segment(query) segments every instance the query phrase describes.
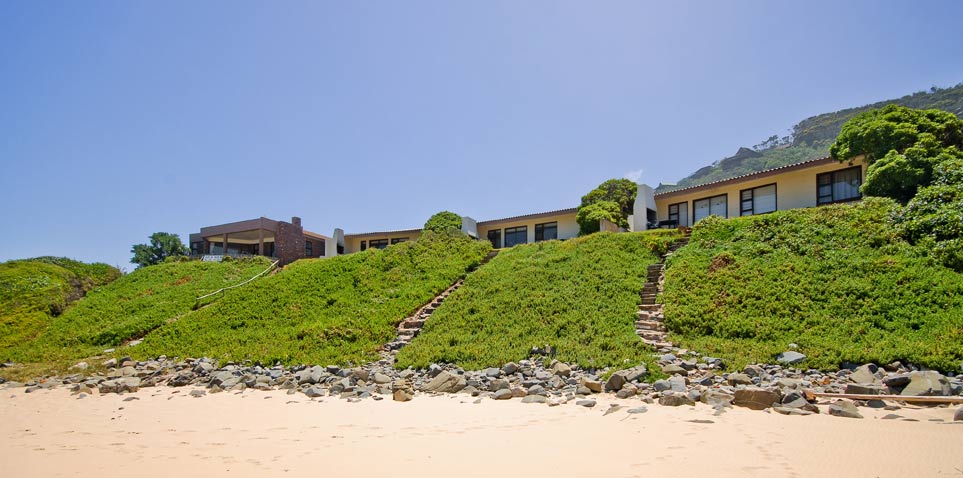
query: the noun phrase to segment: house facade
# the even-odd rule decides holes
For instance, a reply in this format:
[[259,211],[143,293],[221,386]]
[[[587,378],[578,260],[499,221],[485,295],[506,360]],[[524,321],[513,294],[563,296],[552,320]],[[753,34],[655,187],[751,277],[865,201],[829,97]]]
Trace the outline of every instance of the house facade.
[[[865,177],[866,163],[860,158],[848,163],[841,163],[827,157],[802,162],[701,185],[658,192],[648,185],[639,184],[633,212],[629,219],[628,231],[640,231],[657,227],[688,227],[711,215],[727,218],[852,201],[862,199],[859,190]],[[331,257],[375,248],[381,249],[403,242],[417,240],[423,232],[419,229],[345,234],[343,230],[336,229],[331,237],[304,230],[298,216],[287,222],[261,218],[201,228],[200,232],[189,235],[193,255],[263,255],[278,258],[283,265],[302,258]],[[495,249],[556,239],[561,240],[577,237],[580,229],[576,221],[577,207],[537,213],[480,221],[467,216],[462,217],[462,231],[473,238],[490,241]],[[602,231],[618,231],[622,229],[606,220],[599,226]]]

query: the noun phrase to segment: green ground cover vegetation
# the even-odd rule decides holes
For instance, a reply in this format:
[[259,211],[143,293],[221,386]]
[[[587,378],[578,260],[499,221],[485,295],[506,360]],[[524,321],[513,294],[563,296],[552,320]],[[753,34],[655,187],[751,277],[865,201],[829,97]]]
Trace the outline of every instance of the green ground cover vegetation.
[[682,346],[724,358],[735,369],[751,362],[771,362],[793,342],[809,357],[801,366],[833,370],[845,361],[887,363],[900,359],[944,371],[958,370],[963,354],[963,274],[944,267],[929,248],[908,244],[891,221],[900,215],[901,207],[891,199],[869,198],[860,203],[776,212],[765,215],[727,219],[709,217],[694,226],[691,243],[672,256],[667,264],[665,290],[661,298],[672,340]]
[[400,243],[382,250],[374,249],[338,257],[296,261],[275,275],[258,280],[241,288],[229,291],[217,301],[149,334],[142,345],[127,351],[136,357],[159,356],[205,356],[223,360],[251,359],[267,363],[357,364],[378,359],[377,349],[395,337],[397,324],[480,263],[492,248],[487,241],[476,241],[459,233],[437,234],[426,232],[416,241]]
[[425,367],[434,362],[454,363],[470,369],[496,366],[528,358],[532,348],[549,345],[556,350],[555,358],[589,367],[634,365],[649,359],[652,352],[634,333],[634,322],[648,265],[658,262],[658,254],[667,250],[670,243],[679,236],[678,232],[664,230],[641,233],[599,233],[562,241],[549,241],[519,246],[501,251],[493,260],[467,278],[463,287],[452,294],[433,314],[420,335],[398,353],[398,367]]

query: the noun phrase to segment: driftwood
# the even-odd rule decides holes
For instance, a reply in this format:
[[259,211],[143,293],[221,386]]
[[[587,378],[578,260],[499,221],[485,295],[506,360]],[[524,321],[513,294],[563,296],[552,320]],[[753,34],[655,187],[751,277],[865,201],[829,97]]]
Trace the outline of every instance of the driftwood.
[[934,403],[963,404],[963,397],[959,396],[914,396],[892,395],[830,393],[819,393],[805,390],[806,398],[812,401],[817,397],[826,398],[835,398],[855,400],[884,400],[921,403]]

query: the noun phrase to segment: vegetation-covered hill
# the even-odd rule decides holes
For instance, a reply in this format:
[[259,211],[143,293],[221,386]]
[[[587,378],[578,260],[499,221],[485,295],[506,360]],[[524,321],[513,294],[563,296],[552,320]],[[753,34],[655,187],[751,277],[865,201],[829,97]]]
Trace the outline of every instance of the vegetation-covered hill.
[[480,263],[492,247],[487,241],[475,241],[466,236],[425,233],[417,241],[400,243],[382,250],[375,249],[338,257],[296,261],[277,274],[228,292],[214,303],[164,326],[145,337],[144,343],[127,351],[137,357],[159,356],[203,356],[227,360],[258,360],[265,363],[356,364],[379,359],[377,349],[395,337],[397,324]]
[[[828,156],[829,147],[839,134],[844,123],[859,114],[872,109],[880,108],[888,104],[896,104],[921,109],[939,109],[953,113],[963,118],[963,83],[949,88],[933,88],[928,91],[921,91],[904,97],[819,115],[805,119],[793,127],[792,134],[781,138],[777,134],[755,146],[755,150],[741,148],[735,155],[723,159],[701,169],[681,180],[674,186],[664,185],[659,188],[659,192],[667,191],[678,187],[689,187],[808,160]],[[745,154],[748,151],[756,154]]]
[[564,241],[550,241],[518,246],[501,252],[489,263],[466,279],[465,285],[453,293],[433,314],[420,335],[398,353],[398,367],[425,367],[434,362],[447,362],[473,369],[496,366],[528,358],[533,347],[551,346],[557,353],[555,358],[589,367],[617,366],[641,363],[653,353],[634,333],[634,322],[648,265],[658,262],[658,257],[679,234],[675,231],[652,231],[641,233],[599,233]]
[[682,346],[724,358],[730,366],[740,367],[749,362],[770,362],[794,342],[809,359],[801,365],[832,370],[844,362],[885,364],[899,359],[945,371],[959,369],[963,354],[963,274],[945,268],[925,250],[902,241],[889,220],[899,206],[889,200],[868,197],[863,203],[786,211],[724,220],[713,216],[694,226],[691,243],[672,256],[667,266],[665,288],[662,299],[672,340]]
[[32,338],[41,332],[53,318],[61,314],[69,304],[84,296],[89,290],[117,279],[122,274],[116,268],[100,263],[89,264],[65,258],[51,257],[41,257],[32,259],[10,261],[0,264],[0,350]]

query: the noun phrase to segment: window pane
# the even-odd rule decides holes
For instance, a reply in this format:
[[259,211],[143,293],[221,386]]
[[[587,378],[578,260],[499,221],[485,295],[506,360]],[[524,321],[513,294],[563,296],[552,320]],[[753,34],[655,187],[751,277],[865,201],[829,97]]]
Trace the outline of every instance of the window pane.
[[759,214],[776,211],[776,185],[770,185],[762,187],[753,190],[753,214]]
[[697,222],[704,218],[709,216],[710,212],[710,201],[706,199],[694,201],[694,222]]
[[678,225],[683,226],[688,226],[688,206],[685,202],[679,205]]
[[511,247],[515,245],[527,243],[527,226],[520,226],[522,227],[506,228],[504,231],[504,237],[505,247]]
[[726,196],[722,195],[711,198],[710,214],[717,215],[724,218],[727,217]]
[[492,243],[492,247],[498,249],[502,247],[501,242],[501,230],[491,230],[487,232],[488,240]]
[[550,240],[557,239],[557,222],[551,222],[553,223],[536,224],[535,229],[535,240],[537,241]]
[[860,172],[860,168],[852,168],[845,170],[836,172],[834,176],[833,191],[833,200],[838,201],[859,198]]

